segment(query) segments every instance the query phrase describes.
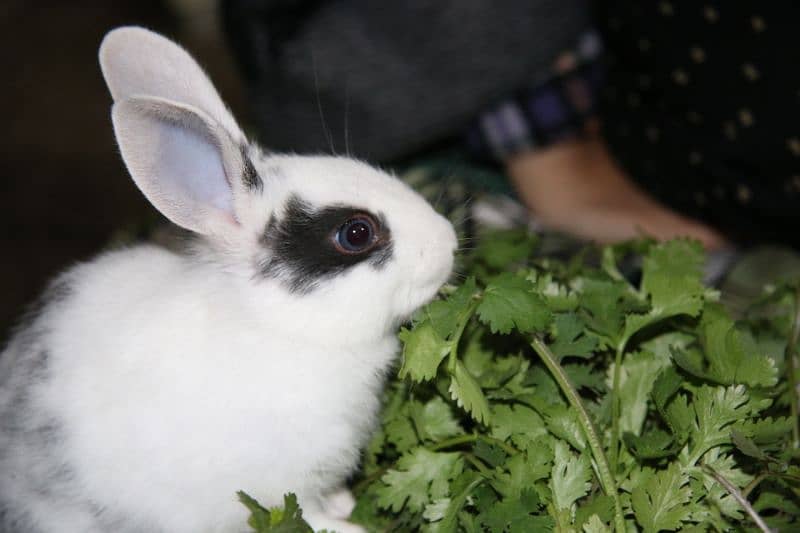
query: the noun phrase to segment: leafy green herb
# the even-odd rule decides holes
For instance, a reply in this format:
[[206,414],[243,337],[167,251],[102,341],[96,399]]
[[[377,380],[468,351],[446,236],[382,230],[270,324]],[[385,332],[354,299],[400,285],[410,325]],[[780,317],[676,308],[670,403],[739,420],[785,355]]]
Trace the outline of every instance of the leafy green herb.
[[[797,345],[800,334],[800,291],[797,282],[774,287],[741,321],[735,321],[717,301],[719,295],[702,284],[703,253],[699,244],[684,239],[665,243],[642,242],[579,255],[566,262],[536,257],[535,240],[518,231],[486,237],[465,262],[472,277],[420,311],[413,325],[400,333],[404,346],[399,376],[389,384],[379,429],[368,447],[362,472],[354,485],[358,503],[353,519],[372,531],[477,532],[516,533],[553,530],[563,532],[750,530],[768,528],[800,529],[800,431],[797,420]],[[642,282],[633,284],[622,275],[617,259],[631,253],[642,254]],[[273,524],[273,514],[251,504],[251,527]],[[288,516],[300,518],[294,503],[287,501]],[[586,264],[590,257],[600,257],[600,265]]]
[[404,342],[403,357],[403,364],[400,370],[400,378],[409,377],[416,381],[426,381],[434,378],[440,363],[449,354],[450,346],[437,334],[436,330],[430,321],[425,321],[417,325],[413,332],[403,328],[399,334],[400,340]]
[[689,479],[678,463],[672,463],[667,469],[657,471],[647,468],[638,473],[635,486],[631,493],[631,504],[638,523],[646,533],[664,530],[674,531],[680,529],[683,522],[689,520],[692,510],[692,506],[688,505],[692,496],[692,492],[688,485]]
[[381,480],[384,484],[378,491],[379,505],[397,512],[404,508],[411,512],[421,513],[425,505],[449,496],[449,481],[455,478],[463,468],[463,461],[457,453],[433,452],[425,448],[420,447],[412,450],[398,461],[396,467],[385,474]]
[[550,318],[550,313],[541,297],[533,292],[534,286],[524,278],[510,273],[504,273],[496,277],[487,285],[477,312],[482,322],[488,324],[493,333],[497,332],[506,334],[515,328],[521,332],[528,332],[541,331],[548,325]]
[[255,533],[312,533],[312,528],[302,519],[302,511],[299,507],[296,496],[291,493],[284,495],[284,506],[280,508],[275,508],[268,510],[263,507],[254,499],[240,490],[238,494],[240,502],[247,507],[251,514],[248,523]]
[[460,361],[457,361],[454,372],[451,377],[451,381],[449,390],[451,399],[455,401],[459,407],[463,407],[477,421],[489,424],[490,417],[489,404],[480,387],[474,378]]

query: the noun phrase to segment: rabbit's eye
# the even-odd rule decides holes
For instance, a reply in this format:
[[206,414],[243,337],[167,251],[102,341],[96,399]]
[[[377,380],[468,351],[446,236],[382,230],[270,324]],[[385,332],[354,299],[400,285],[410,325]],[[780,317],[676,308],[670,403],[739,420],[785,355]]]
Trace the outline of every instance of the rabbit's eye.
[[359,215],[346,221],[338,230],[335,236],[335,243],[338,250],[343,253],[351,254],[364,252],[372,248],[376,241],[376,233],[375,224],[372,219],[364,215]]
[[394,249],[391,230],[382,213],[373,214],[355,206],[333,205],[315,208],[294,194],[289,199],[281,217],[271,216],[260,241],[270,254],[261,269],[264,276],[287,280],[290,292],[308,293],[320,284],[322,280],[339,274],[357,265],[365,263],[378,271],[391,261]]

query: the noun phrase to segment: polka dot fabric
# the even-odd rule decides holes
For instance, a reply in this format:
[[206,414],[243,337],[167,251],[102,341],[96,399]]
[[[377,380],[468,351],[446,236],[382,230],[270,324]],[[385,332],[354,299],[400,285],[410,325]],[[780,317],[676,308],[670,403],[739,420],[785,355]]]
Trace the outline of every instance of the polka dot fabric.
[[800,27],[800,3],[787,1],[761,2],[682,2],[665,0],[650,2],[604,1],[598,5],[598,17],[609,55],[608,83],[602,99],[603,130],[613,153],[629,174],[656,197],[678,210],[711,223],[742,243],[777,241],[800,247],[800,88],[800,46],[796,45]]

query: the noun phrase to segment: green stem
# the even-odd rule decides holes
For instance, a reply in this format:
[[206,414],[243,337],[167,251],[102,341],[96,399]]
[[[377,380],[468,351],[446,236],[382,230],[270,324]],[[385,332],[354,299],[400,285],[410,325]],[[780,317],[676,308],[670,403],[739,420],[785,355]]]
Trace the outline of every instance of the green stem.
[[461,452],[461,454],[464,458],[466,460],[476,468],[483,477],[490,480],[493,476],[492,472],[488,470],[478,458],[472,454],[468,452]]
[[547,511],[556,523],[556,528],[554,528],[554,531],[559,532],[567,532],[571,531],[569,523],[563,524],[561,520],[561,514],[557,512],[556,508],[552,502],[551,502],[546,505]]
[[480,297],[473,294],[473,298],[469,305],[462,312],[459,317],[458,325],[449,342],[450,346],[448,364],[448,370],[451,375],[455,373],[457,361],[457,349],[466,326],[469,322],[476,309],[480,302]]
[[770,533],[772,531],[758,514],[749,502],[731,482],[708,465],[704,465],[704,471],[724,487],[734,499],[738,502],[760,530],[765,533]]
[[599,474],[601,484],[605,493],[613,499],[615,512],[615,528],[618,533],[624,533],[626,529],[621,503],[615,479],[611,471],[600,440],[592,422],[575,388],[571,383],[568,377],[558,363],[554,355],[543,341],[538,336],[534,336],[532,343],[533,348],[541,358],[559,385],[571,406],[577,413],[579,421],[589,442]]
[[451,438],[440,442],[428,448],[432,451],[436,451],[478,441],[482,441],[488,444],[494,445],[500,448],[509,455],[516,455],[519,451],[503,441],[485,435],[473,433],[473,434],[463,435]]
[[795,288],[794,309],[794,318],[785,354],[787,362],[788,372],[788,381],[790,392],[790,406],[793,423],[792,433],[793,435],[793,448],[800,448],[800,422],[798,404],[799,399],[797,385],[796,347],[800,336],[800,286]]
[[613,280],[628,283],[617,267],[617,263],[613,248],[611,247],[603,247],[602,254],[601,267]]
[[765,479],[770,475],[765,472],[760,474],[756,477],[742,489],[741,493],[744,498],[748,498],[751,492]]
[[512,456],[518,454],[519,450],[501,440],[491,437],[484,435],[479,434],[478,439],[490,444],[494,445],[500,448],[508,454]]
[[686,466],[694,466],[698,464],[703,456],[710,450],[727,442],[727,437],[716,439],[706,440],[695,443],[694,451],[688,459]]
[[620,429],[619,425],[621,408],[619,391],[620,387],[622,359],[627,342],[627,338],[621,341],[618,346],[616,352],[611,393],[612,421],[610,448],[611,459],[610,462],[613,467],[615,472],[617,471],[620,440]]

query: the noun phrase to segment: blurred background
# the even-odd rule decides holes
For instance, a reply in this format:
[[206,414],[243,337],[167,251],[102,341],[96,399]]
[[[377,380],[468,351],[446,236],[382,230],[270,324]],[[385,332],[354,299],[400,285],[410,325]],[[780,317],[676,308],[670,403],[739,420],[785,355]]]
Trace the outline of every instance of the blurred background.
[[0,84],[0,110],[4,125],[0,131],[0,196],[3,206],[0,230],[2,257],[0,261],[0,339],[5,339],[9,328],[42,289],[47,280],[76,261],[88,259],[108,244],[119,230],[134,231],[143,221],[158,217],[130,180],[116,147],[110,121],[111,100],[97,63],[97,51],[103,35],[113,27],[128,24],[143,25],[180,41],[203,63],[230,106],[240,115],[242,100],[237,73],[219,27],[215,0],[189,0],[68,0],[4,0],[0,5],[0,64],[3,72]]
[[110,118],[111,102],[96,58],[103,34],[120,25],[140,24],[180,42],[203,66],[250,137],[277,151],[345,153],[395,168],[425,194],[464,211],[467,196],[479,197],[472,214],[491,195],[502,221],[565,234],[582,242],[613,243],[645,235],[657,238],[694,237],[719,259],[718,280],[754,245],[777,243],[790,250],[764,255],[751,284],[755,292],[776,276],[777,265],[796,276],[800,270],[800,225],[800,47],[793,46],[800,17],[799,2],[744,3],[720,0],[637,2],[629,0],[408,0],[387,3],[367,0],[6,0],[0,2],[0,117],[0,177],[2,260],[0,264],[0,340],[54,274],[118,241],[145,235],[163,219],[150,207],[128,177],[114,141]]

